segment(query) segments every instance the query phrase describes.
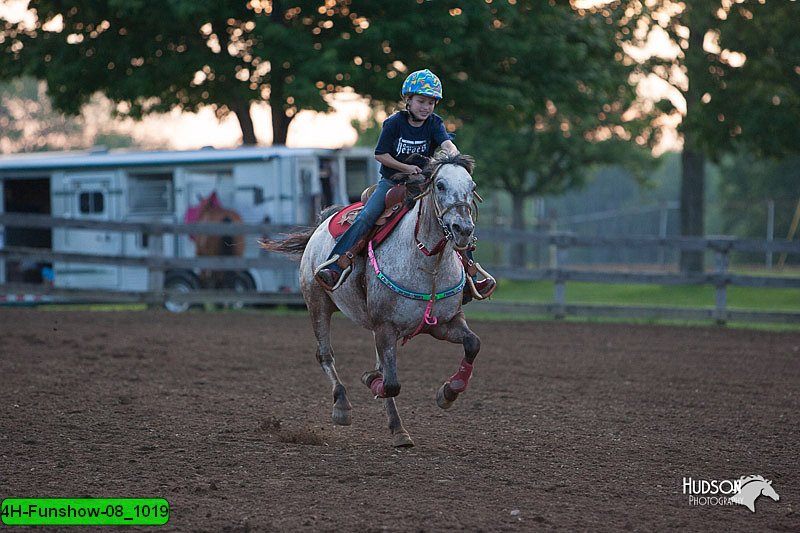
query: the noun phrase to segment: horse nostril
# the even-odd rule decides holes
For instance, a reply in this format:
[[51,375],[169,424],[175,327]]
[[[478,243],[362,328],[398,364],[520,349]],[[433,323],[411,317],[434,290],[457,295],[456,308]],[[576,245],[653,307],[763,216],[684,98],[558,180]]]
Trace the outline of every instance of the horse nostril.
[[451,227],[454,234],[464,236],[468,236],[472,233],[474,226],[471,225],[463,226],[457,223],[453,223]]

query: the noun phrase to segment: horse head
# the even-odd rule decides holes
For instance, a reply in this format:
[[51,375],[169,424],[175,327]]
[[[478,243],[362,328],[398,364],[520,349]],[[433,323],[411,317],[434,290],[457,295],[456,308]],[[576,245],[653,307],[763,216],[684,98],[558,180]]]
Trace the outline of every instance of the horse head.
[[753,475],[749,476],[742,476],[739,480],[740,490],[730,498],[735,503],[746,506],[751,512],[755,512],[755,500],[762,495],[766,496],[775,501],[779,501],[780,497],[772,486],[772,481],[766,479],[760,475]]
[[779,501],[780,497],[779,496],[772,486],[772,480],[767,480],[761,487],[761,494],[770,498],[775,501]]
[[474,160],[469,156],[462,154],[455,155],[443,155],[427,160],[423,173],[427,178],[426,182],[427,188],[424,194],[431,196],[436,218],[446,237],[452,241],[455,248],[461,250],[469,248],[475,241],[474,235],[475,225],[473,218],[473,207],[476,207],[475,200],[480,198],[475,191],[476,185],[472,178],[472,173],[474,166]]

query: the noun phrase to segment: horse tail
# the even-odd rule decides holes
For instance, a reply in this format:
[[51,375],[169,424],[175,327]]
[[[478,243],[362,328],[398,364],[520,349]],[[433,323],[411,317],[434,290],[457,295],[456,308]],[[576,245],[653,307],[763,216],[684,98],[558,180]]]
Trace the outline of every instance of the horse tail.
[[265,238],[258,241],[261,248],[268,251],[288,255],[298,260],[303,253],[314,232],[320,224],[332,215],[344,208],[343,206],[335,205],[326,208],[319,214],[316,226],[311,227],[301,228],[297,231],[285,235],[283,239],[278,240]]
[[285,235],[285,238],[280,240],[264,238],[258,241],[260,247],[265,250],[291,256],[297,260],[303,253],[311,237],[316,229],[316,227],[302,228],[295,232]]

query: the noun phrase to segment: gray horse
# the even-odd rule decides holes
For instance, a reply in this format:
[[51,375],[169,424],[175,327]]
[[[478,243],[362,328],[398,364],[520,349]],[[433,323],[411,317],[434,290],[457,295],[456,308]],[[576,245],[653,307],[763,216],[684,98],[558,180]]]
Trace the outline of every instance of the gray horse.
[[334,365],[334,354],[330,342],[331,315],[338,309],[356,323],[373,332],[376,350],[376,368],[363,374],[362,381],[378,397],[383,397],[394,447],[410,447],[414,444],[402,423],[394,399],[401,387],[397,372],[397,344],[421,333],[427,333],[438,339],[463,344],[464,356],[458,371],[437,390],[436,401],[441,408],[448,408],[466,388],[472,371],[472,365],[480,349],[480,339],[468,326],[461,308],[462,292],[468,280],[463,264],[455,250],[464,250],[474,243],[474,225],[472,214],[475,184],[472,179],[473,159],[460,154],[455,156],[442,156],[428,160],[423,173],[425,180],[415,205],[379,247],[368,246],[368,257],[356,257],[351,274],[345,283],[333,292],[326,291],[315,282],[315,269],[327,259],[335,243],[328,229],[328,219],[308,231],[292,234],[286,240],[261,242],[262,247],[271,251],[290,254],[302,254],[300,265],[300,284],[311,318],[318,345],[317,359],[333,386],[333,423],[341,425],[351,425],[351,407],[345,386],[340,380]]

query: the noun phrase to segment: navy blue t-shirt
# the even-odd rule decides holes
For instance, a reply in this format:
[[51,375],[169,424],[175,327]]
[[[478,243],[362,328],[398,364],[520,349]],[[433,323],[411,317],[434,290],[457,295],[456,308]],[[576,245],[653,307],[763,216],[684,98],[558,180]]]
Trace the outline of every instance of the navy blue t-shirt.
[[[418,153],[430,157],[443,142],[451,139],[445,128],[442,118],[433,112],[419,127],[415,127],[408,123],[408,111],[398,111],[384,121],[380,137],[375,150],[375,155],[388,153],[400,162],[405,162],[410,155]],[[381,165],[380,171],[382,177],[389,178],[398,171],[394,169]]]

